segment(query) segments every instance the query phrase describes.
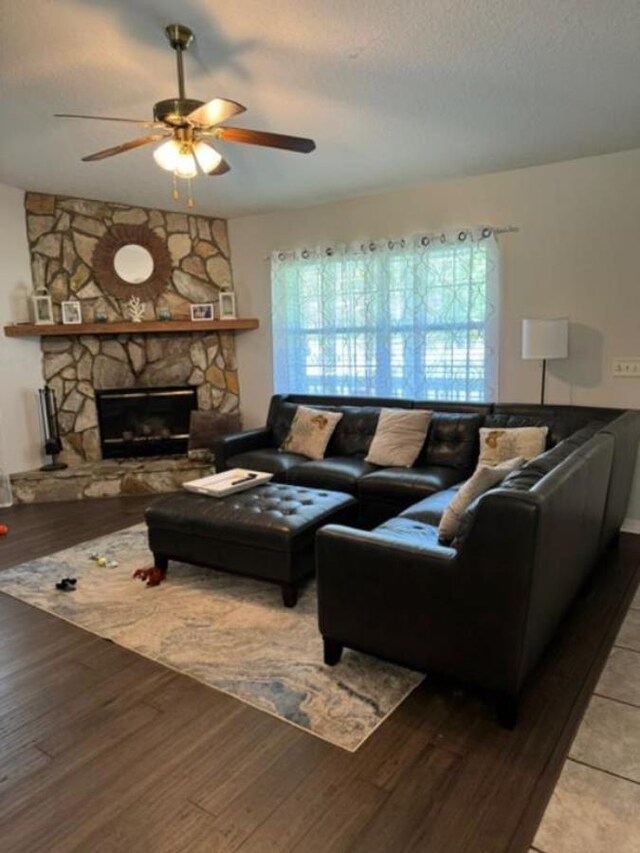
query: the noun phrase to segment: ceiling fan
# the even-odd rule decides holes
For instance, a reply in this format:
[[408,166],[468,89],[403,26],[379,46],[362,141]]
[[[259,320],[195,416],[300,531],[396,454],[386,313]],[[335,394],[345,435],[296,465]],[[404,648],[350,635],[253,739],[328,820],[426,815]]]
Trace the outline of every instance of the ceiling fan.
[[[176,52],[179,97],[158,101],[153,108],[153,121],[114,117],[70,114],[56,114],[56,117],[128,122],[153,130],[149,134],[97,152],[81,158],[86,162],[101,160],[156,142],[163,141],[153,152],[156,163],[174,175],[174,199],[178,198],[176,178],[190,179],[196,177],[199,168],[204,174],[215,176],[229,172],[230,166],[207,140],[215,140],[264,146],[308,154],[315,149],[315,142],[310,139],[268,132],[220,125],[234,116],[246,111],[245,107],[234,101],[218,97],[206,102],[186,97],[184,77],[183,53],[195,38],[192,30],[180,24],[166,26],[165,32],[171,46]],[[189,192],[189,207],[194,205]]]

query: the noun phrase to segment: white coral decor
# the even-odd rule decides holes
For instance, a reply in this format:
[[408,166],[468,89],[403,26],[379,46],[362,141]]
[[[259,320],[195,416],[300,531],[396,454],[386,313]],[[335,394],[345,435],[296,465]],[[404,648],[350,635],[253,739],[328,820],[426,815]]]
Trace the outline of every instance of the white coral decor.
[[138,296],[132,296],[127,303],[127,309],[132,322],[137,323],[142,322],[145,311],[145,307]]

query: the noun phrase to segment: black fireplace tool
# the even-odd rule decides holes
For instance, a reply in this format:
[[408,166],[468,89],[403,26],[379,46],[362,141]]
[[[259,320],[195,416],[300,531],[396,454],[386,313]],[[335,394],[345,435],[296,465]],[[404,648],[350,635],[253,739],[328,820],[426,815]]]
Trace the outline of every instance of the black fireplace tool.
[[44,437],[44,453],[51,456],[51,462],[41,466],[41,471],[51,471],[62,470],[68,467],[66,463],[58,461],[57,457],[63,449],[59,433],[58,414],[56,395],[53,389],[46,385],[39,390],[40,408],[42,420]]

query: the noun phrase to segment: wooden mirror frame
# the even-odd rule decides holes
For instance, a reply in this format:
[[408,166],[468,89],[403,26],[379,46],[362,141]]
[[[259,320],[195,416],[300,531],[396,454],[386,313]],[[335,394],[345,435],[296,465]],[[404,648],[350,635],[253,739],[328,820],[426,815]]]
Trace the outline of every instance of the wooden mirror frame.
[[[101,288],[120,299],[127,300],[136,295],[143,300],[153,300],[158,298],[169,284],[172,268],[171,256],[164,241],[159,237],[146,225],[129,225],[122,224],[113,226],[98,240],[93,253],[93,265],[95,276]],[[147,280],[139,283],[130,283],[121,278],[115,270],[114,261],[116,253],[125,246],[132,244],[139,245],[148,250],[153,259],[153,272]]]

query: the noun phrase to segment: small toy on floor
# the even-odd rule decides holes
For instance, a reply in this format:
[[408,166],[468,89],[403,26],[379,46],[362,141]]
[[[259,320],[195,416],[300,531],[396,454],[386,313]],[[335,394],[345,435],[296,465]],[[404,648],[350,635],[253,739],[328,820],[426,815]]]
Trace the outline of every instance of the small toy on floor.
[[92,552],[88,557],[95,562],[98,567],[116,568],[119,565],[117,561],[113,560],[107,560],[106,556],[100,555],[96,552]]
[[159,585],[165,579],[166,573],[161,569],[154,566],[146,569],[138,569],[134,571],[133,578],[140,578],[141,580],[146,581],[146,586],[151,587]]
[[75,591],[76,587],[77,579],[75,578],[64,578],[55,584],[56,589],[66,592]]
[[4,524],[0,524],[0,536],[4,536],[8,534],[9,530],[8,526]]

